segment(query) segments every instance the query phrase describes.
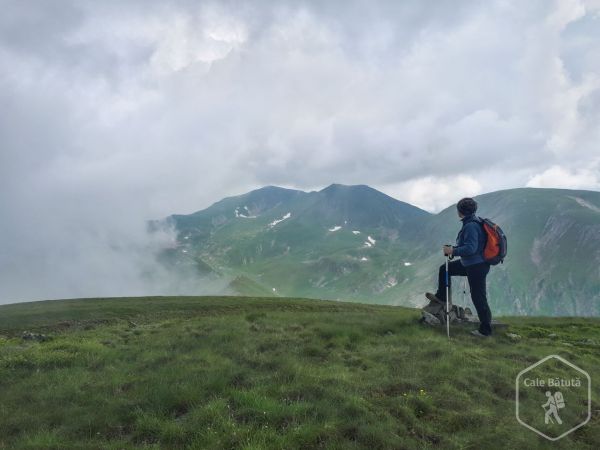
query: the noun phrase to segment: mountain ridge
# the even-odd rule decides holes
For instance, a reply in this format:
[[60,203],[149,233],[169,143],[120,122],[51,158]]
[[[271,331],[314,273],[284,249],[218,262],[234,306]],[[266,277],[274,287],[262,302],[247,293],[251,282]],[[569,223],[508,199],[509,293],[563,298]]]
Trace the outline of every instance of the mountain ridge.
[[[168,218],[177,233],[178,250],[234,279],[243,274],[245,282],[229,284],[233,286],[250,286],[279,295],[351,300],[411,306],[423,304],[423,291],[432,289],[438,266],[444,261],[440,251],[441,243],[454,242],[460,225],[454,204],[434,214],[400,201],[366,185],[344,185],[333,183],[321,190],[306,192],[269,185],[238,196],[228,197],[192,215],[173,215]],[[600,206],[600,192],[583,190],[538,188],[512,188],[474,196],[480,205],[478,215],[492,218],[507,232],[510,251],[505,264],[494,267],[489,278],[490,302],[494,310],[507,314],[576,315],[599,315],[600,301]],[[244,294],[234,289],[233,294]]]
[[[307,194],[314,193],[322,193],[335,187],[354,188],[360,188],[365,187],[371,190],[376,191],[382,195],[394,200],[411,206],[432,215],[436,215],[450,208],[455,207],[456,203],[447,206],[436,212],[431,212],[403,200],[398,199],[392,196],[365,184],[348,185],[340,183],[332,183],[318,190],[305,191],[300,189],[287,188],[275,185],[267,185],[262,187],[256,188],[244,193],[225,197],[215,202],[203,209],[195,211],[185,214],[186,213],[172,214],[180,216],[189,216],[206,210],[227,200],[236,199],[254,193],[263,192],[271,190],[284,191]],[[585,189],[553,188],[527,187],[517,187],[513,188],[500,189],[495,191],[490,191],[474,195],[473,198],[486,196],[492,194],[504,193],[522,191],[554,191],[558,193],[577,192],[596,194],[600,193],[600,191]]]

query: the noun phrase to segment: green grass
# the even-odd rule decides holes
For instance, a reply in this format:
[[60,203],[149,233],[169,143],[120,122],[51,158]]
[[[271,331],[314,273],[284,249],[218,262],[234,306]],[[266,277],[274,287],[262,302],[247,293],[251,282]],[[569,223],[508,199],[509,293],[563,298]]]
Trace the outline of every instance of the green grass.
[[[492,340],[478,341],[468,335],[469,328],[455,327],[450,342],[442,330],[417,325],[418,311],[403,308],[289,298],[214,297],[153,297],[149,298],[91,299],[38,302],[0,306],[0,449],[243,448],[419,449],[548,448],[550,443],[517,423],[514,414],[514,379],[522,369],[549,354],[558,354],[588,371],[593,377],[600,371],[600,319],[504,318],[522,339],[514,343],[500,331]],[[599,389],[593,384],[593,419],[589,424],[551,445],[555,448],[583,449],[600,448]],[[54,338],[45,342],[24,341],[19,337],[24,330],[49,334]]]

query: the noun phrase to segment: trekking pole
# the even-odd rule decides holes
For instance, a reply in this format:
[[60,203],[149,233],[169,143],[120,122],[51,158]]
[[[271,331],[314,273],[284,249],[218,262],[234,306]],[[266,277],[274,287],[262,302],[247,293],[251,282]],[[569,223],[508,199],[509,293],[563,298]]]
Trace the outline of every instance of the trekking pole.
[[450,337],[450,324],[449,299],[449,282],[448,265],[449,257],[450,256],[446,255],[445,270],[446,292],[446,324],[448,340]]

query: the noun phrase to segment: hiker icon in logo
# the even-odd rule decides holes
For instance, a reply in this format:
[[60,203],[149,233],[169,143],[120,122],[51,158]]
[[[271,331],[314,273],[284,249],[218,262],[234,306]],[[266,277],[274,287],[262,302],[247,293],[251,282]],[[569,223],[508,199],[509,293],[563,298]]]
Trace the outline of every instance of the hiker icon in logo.
[[558,410],[565,407],[565,403],[563,395],[560,391],[555,392],[553,396],[550,391],[546,391],[545,394],[548,399],[546,403],[541,406],[545,409],[545,424],[554,423],[554,422],[550,416],[554,416],[554,418],[558,424],[562,424],[562,421],[558,413]]

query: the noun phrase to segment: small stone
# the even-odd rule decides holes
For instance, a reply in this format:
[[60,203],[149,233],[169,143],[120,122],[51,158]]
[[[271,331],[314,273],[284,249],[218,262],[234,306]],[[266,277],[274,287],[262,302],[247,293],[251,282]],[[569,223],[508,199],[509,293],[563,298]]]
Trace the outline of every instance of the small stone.
[[523,337],[519,335],[514,333],[506,333],[506,336],[512,340],[519,340]]
[[422,311],[422,319],[425,324],[432,325],[432,326],[441,325],[441,321],[435,316],[425,311]]
[[25,340],[34,340],[40,342],[44,342],[48,340],[52,339],[51,336],[47,336],[43,334],[33,333],[32,333],[28,331],[24,331],[22,335],[22,339]]

